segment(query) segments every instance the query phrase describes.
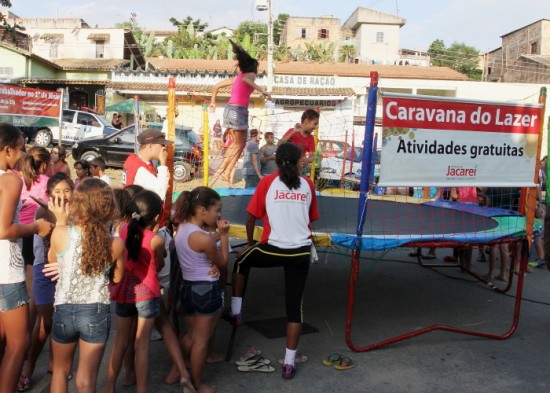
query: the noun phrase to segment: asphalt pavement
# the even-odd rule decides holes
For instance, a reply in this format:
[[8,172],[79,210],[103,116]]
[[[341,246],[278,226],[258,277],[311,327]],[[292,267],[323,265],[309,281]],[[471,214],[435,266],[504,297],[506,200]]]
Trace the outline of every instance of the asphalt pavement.
[[[518,329],[508,340],[496,340],[442,331],[432,332],[367,352],[352,352],[345,341],[346,313],[351,260],[348,249],[318,249],[319,261],[311,266],[304,301],[305,319],[314,332],[302,335],[299,351],[310,359],[298,366],[296,377],[290,381],[282,379],[278,360],[284,356],[285,337],[270,338],[247,325],[237,329],[232,361],[206,365],[204,376],[205,383],[215,385],[219,392],[384,392],[392,393],[467,392],[529,393],[550,391],[548,368],[550,343],[550,273],[542,268],[526,275]],[[506,294],[497,293],[456,268],[427,269],[418,265],[415,258],[408,257],[409,249],[399,249],[384,253],[362,253],[351,332],[351,344],[361,347],[435,324],[439,324],[503,335],[512,325],[516,285]],[[284,282],[281,268],[252,270],[243,307],[244,321],[263,321],[284,316]],[[150,351],[149,392],[180,392],[180,388],[163,382],[171,364],[162,342],[152,342]],[[274,373],[239,372],[234,362],[248,346],[258,347],[277,369]],[[51,376],[46,373],[47,348],[39,360],[30,392],[48,392]],[[331,352],[352,358],[356,365],[353,369],[341,371],[321,363]],[[232,327],[224,321],[220,321],[216,336],[216,351],[225,355]],[[113,324],[107,350],[101,367],[98,388],[104,385],[108,358],[116,330]],[[438,249],[436,262],[443,263],[443,256],[452,254],[450,249]],[[474,269],[482,274],[487,272],[487,263],[473,262]],[[135,388],[123,388],[119,378],[118,392],[133,392]],[[73,381],[70,391],[76,391]]]

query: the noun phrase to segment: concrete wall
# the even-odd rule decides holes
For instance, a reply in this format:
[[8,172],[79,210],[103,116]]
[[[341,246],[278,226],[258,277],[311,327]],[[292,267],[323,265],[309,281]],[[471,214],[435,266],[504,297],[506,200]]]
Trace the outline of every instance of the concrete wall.
[[[87,38],[91,34],[108,34],[109,38],[104,43],[104,59],[122,59],[124,54],[124,29],[101,29],[81,28],[77,29],[53,28],[28,28],[27,33],[32,37],[33,45],[33,53],[48,59],[53,58],[50,54],[52,45],[57,45],[57,56],[54,58],[96,58],[96,41]],[[59,38],[54,41],[42,38],[45,34],[61,34],[64,38]]]
[[[395,25],[383,25],[363,24],[356,30],[356,36],[358,39],[356,49],[356,57],[363,63],[385,64],[389,65],[393,64],[400,58],[399,51],[399,26]],[[383,42],[377,42],[377,33],[383,33]]]

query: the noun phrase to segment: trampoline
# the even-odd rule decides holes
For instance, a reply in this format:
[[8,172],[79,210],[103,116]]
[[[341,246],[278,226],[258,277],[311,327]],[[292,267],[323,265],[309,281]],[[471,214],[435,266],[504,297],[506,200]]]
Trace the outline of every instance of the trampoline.
[[[470,204],[444,201],[425,201],[413,198],[371,196],[365,201],[368,205],[361,239],[354,232],[357,227],[357,220],[353,214],[359,206],[361,211],[361,199],[356,197],[342,197],[318,195],[320,219],[313,224],[314,242],[316,246],[340,246],[352,250],[352,265],[348,295],[346,331],[346,343],[353,351],[367,351],[373,349],[435,330],[443,330],[495,339],[505,339],[512,335],[518,325],[524,274],[519,275],[513,321],[511,327],[503,334],[496,334],[467,330],[450,326],[436,325],[406,333],[381,342],[361,347],[354,345],[351,340],[355,286],[359,276],[360,265],[359,250],[370,251],[381,251],[401,247],[470,247],[474,245],[489,245],[504,242],[517,242],[524,241],[526,233],[526,218],[517,212],[504,209],[482,207]],[[246,208],[254,189],[217,189],[222,196],[222,215],[231,222],[230,236],[246,239],[245,223],[247,215]],[[505,292],[511,287],[513,276],[511,268],[508,285],[503,289],[498,288],[483,277],[457,264],[437,264],[425,265],[419,257],[418,262],[424,267],[457,267],[499,292]],[[254,237],[257,241],[261,238],[262,221],[258,219]],[[527,262],[527,254],[522,256],[520,272],[524,272]],[[536,219],[533,229],[538,229],[541,223]],[[348,195],[358,195],[348,191]],[[234,339],[235,329],[230,342]],[[528,248],[525,243],[523,249]]]
[[[480,207],[475,205],[436,200],[428,202],[394,196],[390,199],[368,195],[373,171],[376,137],[374,133],[378,88],[378,74],[372,71],[369,90],[364,141],[360,188],[356,198],[339,198],[320,195],[318,201],[321,219],[312,224],[315,245],[326,246],[339,245],[351,250],[351,267],[348,290],[345,337],[346,343],[351,350],[364,352],[430,332],[440,330],[499,340],[509,338],[518,327],[524,276],[528,260],[529,239],[540,224],[534,218],[535,193],[533,185],[528,182],[530,188],[522,193],[519,203],[521,214],[510,210]],[[378,251],[401,247],[445,247],[470,248],[476,245],[492,245],[501,243],[522,243],[521,254],[512,323],[510,327],[502,334],[479,331],[444,325],[434,325],[418,329],[375,343],[358,347],[351,340],[356,285],[359,277],[361,251]],[[246,207],[254,190],[239,190],[227,189],[219,191],[222,196],[223,215],[233,223],[229,235],[245,238]],[[494,289],[504,292],[511,288],[514,270],[510,267],[508,286],[502,290],[470,270],[463,263],[455,266],[477,278]],[[456,181],[433,184],[409,184],[409,186],[476,187],[482,184]],[[536,185],[538,178],[538,161],[543,128],[539,131],[537,157],[533,178]],[[506,187],[526,187],[511,179],[506,179]],[[418,262],[425,268],[441,267],[450,265],[423,264],[419,255]],[[253,237],[260,240],[261,221]],[[236,333],[234,328],[230,343],[230,349]]]

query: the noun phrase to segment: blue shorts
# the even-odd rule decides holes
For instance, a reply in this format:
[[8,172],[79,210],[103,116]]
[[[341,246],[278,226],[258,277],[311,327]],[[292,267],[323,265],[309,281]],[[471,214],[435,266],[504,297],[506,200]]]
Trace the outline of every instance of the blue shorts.
[[223,305],[222,301],[220,281],[197,281],[193,282],[184,280],[181,295],[181,302],[185,315],[190,316],[195,316],[199,315],[206,316],[212,315],[220,311]]
[[230,104],[227,104],[224,110],[223,117],[223,126],[226,128],[230,128],[234,130],[248,130],[248,109],[247,107]]
[[12,310],[24,305],[28,303],[30,299],[27,292],[26,287],[25,281],[21,281],[23,282],[8,284],[0,284],[0,312],[4,312]]
[[55,305],[54,310],[52,328],[52,339],[61,344],[67,344],[77,342],[79,339],[89,343],[98,344],[106,343],[108,339],[111,323],[110,304],[104,304],[96,303],[94,304],[67,304]]
[[33,266],[33,293],[35,300],[36,305],[54,304],[55,290],[56,283],[52,281],[50,277],[46,277],[43,272],[45,264],[39,264]]
[[116,315],[120,317],[138,317],[144,319],[157,318],[160,314],[160,298],[154,298],[134,303],[116,303]]

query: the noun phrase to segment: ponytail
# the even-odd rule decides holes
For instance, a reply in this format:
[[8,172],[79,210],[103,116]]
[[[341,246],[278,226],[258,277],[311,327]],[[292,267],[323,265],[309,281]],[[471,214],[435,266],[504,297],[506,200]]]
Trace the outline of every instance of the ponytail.
[[41,173],[40,172],[41,168],[50,161],[50,154],[46,148],[35,146],[28,151],[26,156],[23,159],[21,165],[21,170],[23,177],[24,182],[28,192],[32,186],[38,179]]
[[163,204],[161,198],[154,192],[148,190],[144,190],[136,194],[129,207],[129,215],[130,221],[128,225],[127,237],[125,245],[128,252],[128,258],[137,262],[142,247],[143,237],[143,233],[145,229],[154,225],[156,220],[162,213]]
[[301,157],[301,150],[296,145],[287,142],[278,147],[276,157],[276,162],[279,172],[279,177],[284,184],[290,189],[298,189],[301,183],[298,164]]

